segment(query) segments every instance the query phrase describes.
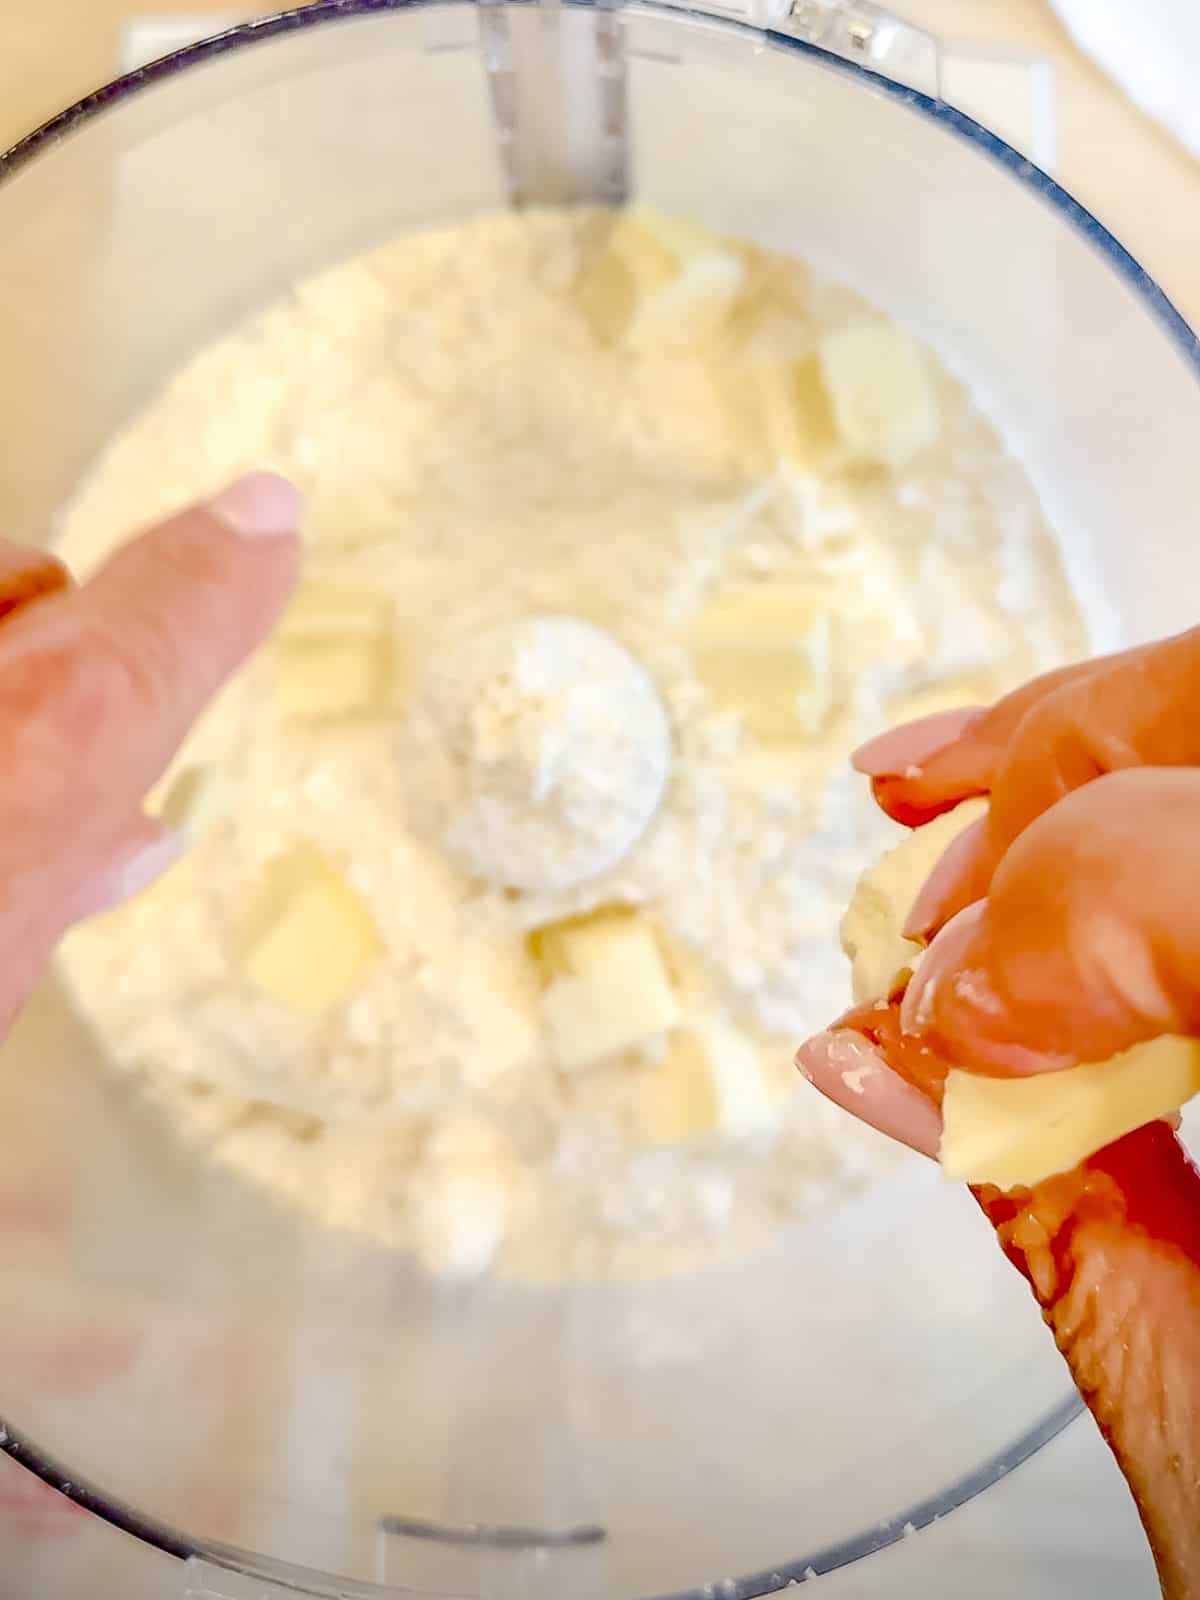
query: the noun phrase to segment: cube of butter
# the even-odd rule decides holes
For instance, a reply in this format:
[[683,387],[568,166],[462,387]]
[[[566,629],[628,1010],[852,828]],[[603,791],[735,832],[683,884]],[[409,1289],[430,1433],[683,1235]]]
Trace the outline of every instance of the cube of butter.
[[724,1019],[715,1017],[676,1032],[660,1065],[648,1072],[638,1097],[636,1116],[639,1133],[649,1144],[662,1145],[715,1136],[737,1139],[770,1132],[779,1125],[780,1101],[767,1078],[759,1051],[747,1037]]
[[889,323],[875,322],[853,325],[821,338],[818,345],[820,368],[829,392],[837,429],[854,456],[898,470],[936,442],[940,431],[940,414],[928,367],[921,349],[908,335]]
[[676,1026],[682,1011],[653,928],[635,912],[611,910],[538,930],[531,943],[549,981],[542,995],[542,1015],[555,1056],[565,1070],[575,1070],[620,1053]]
[[781,360],[760,359],[736,363],[720,388],[735,437],[746,438],[756,429],[759,445],[769,460],[779,465],[814,470],[836,470],[849,459],[849,453],[836,426],[832,404],[816,354],[811,353],[795,359]]
[[274,648],[276,700],[286,719],[304,722],[348,717],[376,711],[387,703],[392,673],[391,613],[387,602],[370,588],[315,576],[302,583],[281,621]]
[[609,223],[594,256],[581,273],[574,287],[575,301],[596,336],[602,343],[615,343],[625,334],[639,303],[669,281],[676,271],[677,259],[672,249],[660,240],[636,211],[622,211]]
[[972,798],[908,834],[861,875],[840,927],[842,948],[851,961],[852,992],[857,1002],[886,998],[904,972],[911,967],[921,953],[921,946],[903,936],[903,928],[916,896],[943,853],[964,830],[987,815],[987,801]]
[[740,257],[732,250],[714,250],[681,263],[672,279],[641,299],[634,308],[627,335],[630,345],[640,350],[682,353],[697,350],[716,335],[732,310],[742,288],[746,271]]
[[353,996],[382,952],[382,940],[368,909],[324,854],[311,844],[301,844],[269,863],[243,915],[238,942],[241,969],[247,980],[274,1000],[303,1016],[316,1018]]
[[730,311],[746,276],[741,257],[700,226],[663,216],[647,208],[636,207],[621,212],[611,221],[595,256],[581,273],[574,290],[576,302],[598,339],[608,344],[627,339],[642,347],[694,348],[706,339]]
[[722,586],[693,622],[688,633],[695,668],[716,707],[736,712],[754,736],[768,743],[790,742],[817,735],[827,723],[835,704],[834,627],[824,590],[816,586],[765,582]]
[[283,716],[290,721],[307,722],[339,719],[380,711],[388,703],[391,680],[391,651],[387,637],[351,634],[307,637],[284,635],[275,643],[274,658],[276,702]]
[[302,582],[281,619],[279,633],[288,639],[337,638],[360,635],[377,635],[388,632],[391,612],[387,601],[371,588],[324,577],[312,577]]
[[996,1079],[956,1070],[948,1073],[943,1104],[943,1132],[939,1159],[947,1176],[972,1183],[989,1183],[1004,1188],[1033,1185],[1057,1173],[1068,1171],[1088,1156],[1139,1127],[1170,1114],[1200,1092],[1200,1040],[1167,1035],[1137,1045],[1105,1061],[1021,1078]]

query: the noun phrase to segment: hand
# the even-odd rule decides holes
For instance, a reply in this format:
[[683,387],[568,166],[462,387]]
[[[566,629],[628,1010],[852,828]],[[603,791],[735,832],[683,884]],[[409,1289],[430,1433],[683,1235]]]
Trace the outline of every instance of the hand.
[[[974,794],[990,794],[989,817],[962,834],[942,859],[911,910],[906,932],[931,944],[902,1008],[905,1028],[947,1061],[1002,1074],[1044,1070],[1106,1057],[1131,1044],[1167,1031],[1200,1032],[1200,799],[1200,629],[1160,643],[1069,668],[1034,681],[986,711],[956,713],[895,729],[858,751],[854,763],[871,778],[880,802],[894,817],[922,821]],[[840,1040],[831,1064],[825,1034],[804,1048],[801,1064],[819,1088],[883,1130],[925,1150],[935,1147],[939,1123],[901,1086],[876,1073],[853,1102],[840,1084],[849,1042]]]
[[[886,811],[916,824],[974,794],[990,795],[989,817],[959,837],[935,869],[910,912],[905,932],[932,943],[900,1003],[860,1009],[800,1049],[800,1065],[819,1088],[857,1115],[932,1155],[940,1133],[940,1073],[950,1064],[1002,1074],[1036,1072],[1099,1058],[1164,1031],[1200,1033],[1200,726],[1194,711],[1200,680],[1200,631],[1037,680],[988,711],[957,713],[886,733],[856,755]],[[1169,1600],[1200,1596],[1200,1176],[1169,1128],[1160,1122],[1138,1130],[1068,1172],[1025,1191],[975,1190],[1007,1256],[1027,1277],[1074,1377],[1132,1488]]]
[[268,634],[294,583],[299,561],[297,493],[284,480],[266,473],[241,480],[209,503],[185,511],[127,544],[86,584],[78,588],[53,558],[0,541],[0,935],[0,1037],[36,980],[57,940],[72,922],[129,897],[174,861],[180,843],[141,811],[143,797],[161,775],[198,714],[225,680]]

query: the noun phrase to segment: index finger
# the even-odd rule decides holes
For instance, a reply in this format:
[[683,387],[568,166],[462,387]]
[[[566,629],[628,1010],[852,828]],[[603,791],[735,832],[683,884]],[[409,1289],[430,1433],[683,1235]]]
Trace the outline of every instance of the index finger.
[[[871,740],[852,755],[853,766],[870,778],[877,803],[894,820],[915,828],[959,804],[962,800],[989,792],[1015,731],[1034,707],[1065,686],[1084,680],[1119,656],[1075,663],[1037,677],[957,724],[946,718],[947,738],[930,749],[920,724],[901,725]],[[917,739],[910,750],[907,736],[910,728]]]

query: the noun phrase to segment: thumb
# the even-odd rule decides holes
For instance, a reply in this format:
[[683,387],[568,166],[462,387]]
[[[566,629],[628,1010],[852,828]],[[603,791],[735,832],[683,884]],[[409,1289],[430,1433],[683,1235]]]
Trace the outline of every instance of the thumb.
[[1113,772],[1066,796],[1032,823],[1010,847],[995,872],[988,897],[958,914],[934,940],[906,993],[902,1014],[905,1027],[950,1061],[1006,1076],[1099,1060],[1163,1032],[1200,1033],[1200,769],[1142,767]]
[[260,473],[237,483],[214,501],[185,511],[123,547],[89,582],[74,590],[62,579],[44,584],[43,595],[0,620],[0,1033],[67,923],[132,888],[147,866],[142,851],[170,849],[140,814],[142,798],[164,770],[196,717],[225,680],[268,634],[294,583],[299,560],[297,494],[284,480]]

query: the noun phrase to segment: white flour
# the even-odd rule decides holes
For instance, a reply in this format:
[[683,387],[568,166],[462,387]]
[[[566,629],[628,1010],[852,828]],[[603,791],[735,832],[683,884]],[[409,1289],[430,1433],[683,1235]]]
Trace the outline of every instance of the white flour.
[[[1031,488],[962,391],[940,372],[941,440],[900,475],[776,471],[759,439],[729,419],[727,341],[638,353],[598,344],[573,295],[583,235],[578,221],[555,214],[493,218],[400,242],[320,276],[191,362],[112,447],[67,517],[61,550],[83,568],[144,520],[259,464],[286,470],[309,495],[309,565],[387,598],[402,662],[389,715],[304,728],[279,719],[267,651],[226,693],[183,754],[221,773],[214,818],[160,890],[70,936],[64,969],[120,1068],[133,1073],[184,1140],[325,1223],[416,1251],[433,1270],[551,1277],[642,1275],[683,1269],[749,1247],[774,1226],[825,1207],[890,1168],[892,1150],[797,1082],[793,1047],[848,999],[835,928],[858,872],[890,835],[844,762],[851,744],[897,713],[988,695],[1079,650],[1083,639]],[[548,921],[612,904],[649,907],[668,946],[685,1015],[719,1012],[753,1042],[781,1103],[774,1134],[648,1149],[635,1121],[636,1098],[661,1053],[652,1046],[582,1072],[560,1072],[546,1046],[527,934]],[[434,781],[413,756],[412,703],[426,707],[430,662],[466,661],[459,643],[537,615],[575,618],[604,630],[648,676],[643,722],[665,707],[674,750],[664,793],[652,735],[632,741],[650,763],[617,798],[627,855],[606,867],[595,794],[536,789],[549,738],[565,737],[563,770],[575,775],[622,731],[591,709],[572,733],[535,715],[520,739],[473,745],[456,770]],[[721,584],[764,579],[826,588],[835,710],[817,736],[783,750],[763,746],[708,701],[685,642],[690,619]],[[300,840],[316,841],[369,910],[386,950],[347,1005],[310,1024],[247,985],[231,956],[232,931],[266,862]],[[816,332],[864,316],[862,304],[793,263],[752,258],[752,338],[785,337],[803,351]],[[523,793],[549,808],[531,849],[517,802]],[[449,849],[436,843],[438,813],[450,819]]]
[[414,809],[428,812],[423,829],[468,870],[491,884],[536,892],[563,890],[600,875],[625,857],[644,833],[662,798],[671,762],[671,726],[651,677],[611,636],[577,619],[543,616],[497,625],[451,644],[427,670],[409,721],[410,735],[402,752]]

